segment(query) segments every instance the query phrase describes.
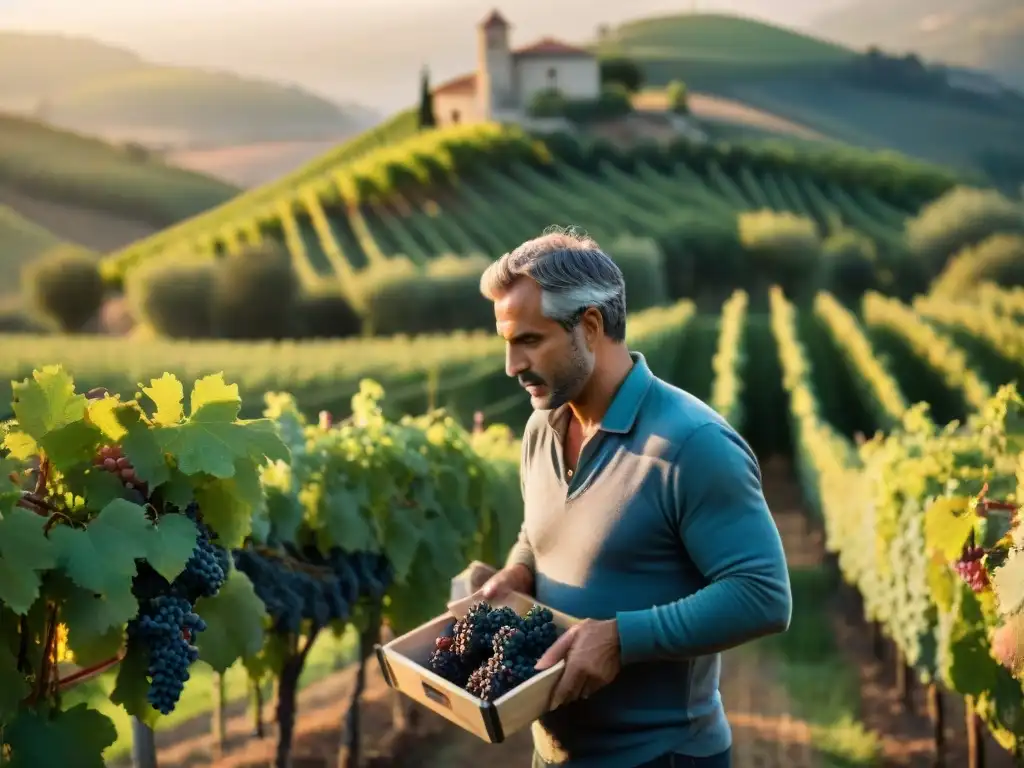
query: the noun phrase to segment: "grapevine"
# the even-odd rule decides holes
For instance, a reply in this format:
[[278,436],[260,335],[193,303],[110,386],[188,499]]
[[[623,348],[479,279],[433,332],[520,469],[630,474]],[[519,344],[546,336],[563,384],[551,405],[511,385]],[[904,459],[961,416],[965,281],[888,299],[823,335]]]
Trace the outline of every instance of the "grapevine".
[[[339,633],[352,624],[360,629],[360,663],[371,655],[383,620],[399,633],[435,615],[447,599],[447,584],[468,559],[497,559],[510,542],[496,538],[498,514],[517,515],[517,509],[502,512],[501,503],[518,483],[515,471],[500,473],[472,447],[473,438],[442,412],[392,422],[384,418],[379,402],[383,392],[377,384],[365,381],[352,401],[352,418],[341,421],[324,412],[309,423],[288,394],[268,393],[265,416],[272,419],[289,447],[291,463],[275,462],[263,467],[261,480],[270,514],[254,522],[252,533],[231,553],[236,570],[246,575],[265,616],[261,638],[249,644],[240,654],[256,685],[266,676],[276,677],[278,738],[276,764],[289,763],[298,680],[311,647],[322,632]],[[439,483],[439,478],[459,478],[456,483]],[[358,700],[358,685],[353,694],[353,708]],[[507,462],[516,468],[518,455]]]
[[[227,550],[243,537],[259,499],[237,482],[242,477],[255,478],[267,460],[288,461],[289,453],[270,420],[240,421],[238,389],[218,374],[199,379],[192,388],[190,413],[185,414],[183,385],[169,373],[140,387],[135,399],[124,400],[101,388],[79,393],[71,376],[59,366],[46,366],[13,387],[13,419],[4,434],[0,496],[0,687],[5,693],[0,711],[0,756],[14,767],[51,768],[72,764],[84,766],[103,766],[103,752],[117,737],[109,718],[84,704],[64,707],[61,692],[70,684],[120,661],[111,700],[148,724],[172,711],[189,676],[189,666],[203,654],[239,656],[225,647],[230,615],[237,612],[237,585]],[[197,639],[207,631],[214,636],[209,643]],[[78,671],[67,672],[69,659]]]

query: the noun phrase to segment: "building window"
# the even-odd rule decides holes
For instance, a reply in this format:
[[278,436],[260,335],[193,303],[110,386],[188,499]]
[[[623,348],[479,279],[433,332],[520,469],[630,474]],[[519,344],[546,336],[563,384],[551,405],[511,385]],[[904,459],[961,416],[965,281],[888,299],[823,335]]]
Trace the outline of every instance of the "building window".
[[457,109],[453,109],[450,116],[452,124],[458,124],[460,120],[460,111]]
[[547,78],[549,87],[553,88],[557,86],[557,72],[556,68],[552,67],[547,70]]

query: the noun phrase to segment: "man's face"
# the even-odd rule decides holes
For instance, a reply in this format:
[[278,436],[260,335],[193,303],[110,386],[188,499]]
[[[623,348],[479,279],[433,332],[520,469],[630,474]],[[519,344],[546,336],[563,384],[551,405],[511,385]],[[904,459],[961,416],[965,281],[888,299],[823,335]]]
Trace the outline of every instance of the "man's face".
[[528,278],[521,278],[504,294],[495,301],[496,324],[499,335],[506,340],[506,374],[517,378],[530,395],[534,410],[554,409],[575,398],[580,392],[594,369],[594,355],[586,348],[582,328],[578,327],[571,333],[542,313],[542,294],[539,284]]

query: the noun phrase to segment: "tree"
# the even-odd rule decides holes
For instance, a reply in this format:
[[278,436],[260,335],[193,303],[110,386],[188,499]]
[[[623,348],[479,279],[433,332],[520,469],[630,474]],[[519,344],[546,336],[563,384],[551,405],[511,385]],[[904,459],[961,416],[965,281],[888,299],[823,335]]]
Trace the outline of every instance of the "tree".
[[433,109],[433,102],[429,82],[429,74],[428,69],[424,66],[421,76],[421,89],[418,122],[420,130],[427,128],[435,127],[437,124]]
[[669,110],[679,114],[688,114],[689,110],[688,105],[688,91],[686,85],[682,82],[678,80],[673,80],[668,85],[666,89],[666,96]]
[[639,91],[644,81],[642,72],[639,67],[633,60],[623,57],[603,59],[600,63],[600,75],[602,86],[606,86],[617,83],[624,87],[628,92],[633,93]]

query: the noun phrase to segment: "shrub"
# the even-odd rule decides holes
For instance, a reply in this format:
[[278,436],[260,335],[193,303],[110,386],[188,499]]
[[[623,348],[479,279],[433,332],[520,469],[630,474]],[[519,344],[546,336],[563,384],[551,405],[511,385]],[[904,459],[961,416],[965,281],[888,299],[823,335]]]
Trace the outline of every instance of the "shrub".
[[339,286],[332,284],[320,288],[312,289],[300,296],[297,306],[297,319],[295,333],[299,338],[342,338],[358,336],[363,332],[363,318],[355,308],[350,298]]
[[984,282],[991,282],[1006,286],[1024,285],[1024,236],[1019,235],[997,234],[989,237],[976,246],[964,248],[953,257],[932,285],[932,293],[953,297],[966,292]]
[[556,88],[546,88],[535,93],[528,107],[528,116],[539,118],[561,117],[565,115],[566,100],[562,93]]
[[601,60],[599,64],[600,70],[600,78],[602,85],[618,85],[633,93],[639,91],[644,81],[642,69],[631,59],[623,57],[614,57]]
[[618,117],[628,114],[632,111],[632,104],[629,92],[622,85],[612,84],[603,88],[599,96],[593,99],[569,99],[559,90],[552,88],[541,90],[534,95],[528,107],[528,115],[538,118],[563,117],[574,122],[581,123]]
[[1024,205],[1008,198],[995,191],[960,186],[953,189],[923,208],[917,217],[908,221],[906,229],[908,245],[912,253],[925,261],[931,269],[933,275],[941,271],[952,256],[966,247],[976,245],[993,234],[1006,233],[1024,234]]
[[685,84],[678,80],[672,80],[666,88],[666,97],[668,104],[668,109],[673,112],[680,114],[689,114],[688,101],[688,90]]
[[151,260],[130,271],[125,280],[125,294],[134,317],[162,337],[188,339],[208,338],[212,336],[211,307],[214,277],[219,262],[205,257],[193,257],[174,261]]
[[829,236],[822,245],[821,274],[821,287],[830,292],[843,302],[849,304],[857,300],[867,291],[877,289],[879,280],[878,273],[877,251],[874,242],[863,234],[853,230],[846,229]]
[[799,293],[812,279],[821,255],[821,243],[815,223],[807,218],[787,212],[781,213],[771,210],[741,212],[738,222],[740,243],[751,258],[751,265],[757,276],[769,283],[778,283],[791,295]]
[[289,255],[277,245],[267,244],[248,248],[219,260],[214,275],[211,303],[211,322],[214,335],[220,338],[245,339],[279,339],[288,337],[294,329],[296,308],[300,286]]
[[451,331],[493,328],[493,306],[479,293],[479,278],[491,260],[481,256],[441,256],[420,267],[405,259],[393,259],[362,274],[357,285],[360,303],[364,307],[367,334],[378,335],[446,333]]
[[665,258],[655,239],[624,236],[608,244],[607,252],[622,271],[626,286],[626,298],[628,310],[632,312],[666,304],[670,301],[665,278]]
[[59,245],[41,255],[37,260],[26,265],[22,271],[22,285],[28,307],[33,311],[57,324],[62,331],[69,333],[80,331],[89,321],[95,318],[103,302],[105,290],[97,255],[79,246]]
[[699,292],[712,292],[731,291],[739,282],[744,259],[735,215],[722,216],[692,211],[676,216],[654,235],[664,258],[668,299],[673,300],[693,297]]

